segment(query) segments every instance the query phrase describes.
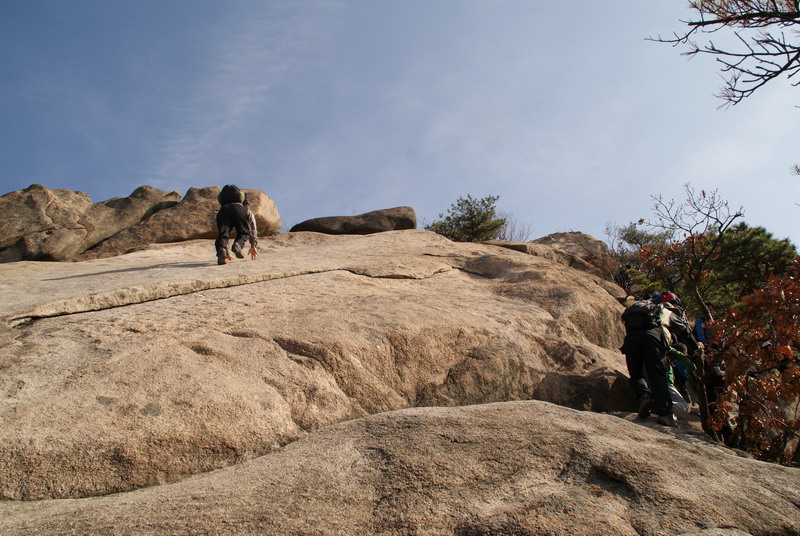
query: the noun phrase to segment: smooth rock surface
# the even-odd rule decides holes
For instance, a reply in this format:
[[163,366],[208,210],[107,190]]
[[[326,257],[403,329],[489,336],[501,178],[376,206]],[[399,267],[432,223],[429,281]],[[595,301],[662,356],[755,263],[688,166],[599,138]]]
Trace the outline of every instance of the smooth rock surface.
[[538,257],[488,245],[453,243],[431,232],[397,231],[363,236],[337,236],[308,233],[280,234],[261,242],[262,258],[216,266],[211,240],[164,245],[118,257],[73,263],[22,262],[0,265],[0,302],[5,303],[0,341],[0,496],[9,499],[92,496],[159,484],[233,464],[270,452],[319,428],[340,421],[411,406],[458,405],[536,398],[577,408],[603,411],[625,409],[632,405],[622,356],[618,350],[622,340],[621,307],[596,277]]
[[403,535],[558,535],[631,536],[679,535],[690,536],[795,535],[800,533],[800,471],[740,457],[693,431],[630,422],[615,416],[578,411],[531,400],[453,408],[415,408],[380,414],[323,428],[278,451],[229,468],[197,476],[175,484],[90,499],[0,503],[0,532],[4,534],[140,534]]
[[[577,232],[551,234],[536,241],[522,242],[499,240],[486,241],[482,243],[503,247],[524,253],[544,258],[600,277],[600,284],[621,303],[625,304],[628,297],[627,293],[618,285],[589,262],[601,261],[606,258],[613,266],[614,262],[610,257],[607,247],[592,236]],[[601,265],[605,263],[597,262]]]

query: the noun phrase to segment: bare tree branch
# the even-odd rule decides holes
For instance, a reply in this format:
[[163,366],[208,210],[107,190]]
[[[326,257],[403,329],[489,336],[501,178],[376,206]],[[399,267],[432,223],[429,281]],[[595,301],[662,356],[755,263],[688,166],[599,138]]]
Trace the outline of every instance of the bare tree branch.
[[[684,55],[691,56],[705,54],[713,56],[720,64],[725,83],[718,95],[724,102],[723,107],[737,104],[774,79],[784,75],[789,79],[794,78],[800,70],[800,45],[788,38],[785,32],[774,34],[763,29],[768,28],[792,28],[790,35],[795,37],[800,36],[800,8],[797,0],[698,0],[690,2],[690,7],[696,10],[699,16],[698,20],[680,21],[689,27],[684,33],[673,33],[674,38],[650,37],[651,41],[689,46]],[[715,33],[723,29],[734,29],[733,33],[742,48],[738,50],[717,46],[710,40],[701,46],[693,40],[705,34]],[[791,85],[800,86],[800,78]]]
[[[712,230],[720,234],[724,233],[733,222],[745,214],[742,207],[732,213],[728,202],[720,198],[717,189],[707,192],[703,190],[698,194],[690,183],[685,183],[686,200],[678,205],[674,200],[665,201],[661,195],[651,196],[654,202],[653,211],[656,216],[656,221],[646,221],[647,226],[671,233],[673,239],[699,234],[705,234]],[[683,237],[675,236],[682,233]]]

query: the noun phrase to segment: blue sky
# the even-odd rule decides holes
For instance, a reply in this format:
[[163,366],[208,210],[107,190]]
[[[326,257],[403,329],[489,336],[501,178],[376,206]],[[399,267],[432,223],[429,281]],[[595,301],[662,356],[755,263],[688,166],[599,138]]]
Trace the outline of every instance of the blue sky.
[[747,221],[800,244],[800,179],[789,172],[800,159],[800,90],[780,79],[741,104],[721,111],[715,95],[722,83],[712,57],[684,58],[678,49],[644,40],[647,36],[668,35],[692,15],[683,0],[624,0],[557,2],[511,0],[1,0],[0,5],[0,194],[34,184],[85,191],[96,201],[127,195],[144,183],[169,191],[230,183],[265,191],[276,203],[286,227],[312,217],[355,214],[402,205],[412,205],[422,226],[444,213],[459,196],[499,195],[498,208],[529,228],[532,239],[559,231],[583,231],[603,239],[607,222],[622,224],[651,215],[651,194],[681,199],[683,183],[718,192],[735,207],[744,206]]

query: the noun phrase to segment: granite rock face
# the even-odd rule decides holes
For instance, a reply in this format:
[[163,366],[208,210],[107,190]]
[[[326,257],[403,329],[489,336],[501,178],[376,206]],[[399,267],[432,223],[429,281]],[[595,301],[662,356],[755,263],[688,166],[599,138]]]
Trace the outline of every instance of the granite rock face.
[[533,241],[521,242],[498,240],[487,241],[483,243],[503,247],[524,253],[544,258],[599,277],[601,285],[622,304],[627,304],[628,295],[613,279],[614,274],[605,272],[601,267],[615,266],[615,262],[611,257],[608,247],[602,242],[590,235],[578,232],[552,234]]
[[[216,214],[220,207],[217,198],[220,191],[219,186],[205,188],[190,188],[182,200],[168,210],[164,210],[125,229],[78,257],[81,260],[119,255],[144,247],[152,243],[163,243],[178,242],[206,238],[216,238],[218,233],[215,221]],[[256,217],[259,236],[268,236],[277,233],[281,226],[281,220],[274,202],[265,193],[255,190],[243,190],[247,196],[249,208]]]
[[316,218],[307,220],[292,227],[289,232],[315,232],[334,235],[345,234],[361,235],[398,230],[416,229],[416,216],[412,207],[403,206],[387,209],[378,210],[354,216],[337,216]]
[[581,232],[571,231],[573,232],[554,233],[533,241],[534,244],[540,244],[554,247],[556,249],[583,260],[588,263],[610,257],[610,251],[606,243],[590,235]]
[[0,385],[0,497],[0,534],[513,534],[686,535],[797,534],[800,529],[800,470],[753,461],[706,439],[691,420],[674,429],[634,419],[622,354],[621,305],[601,278],[545,257],[487,244],[453,243],[433,233],[411,230],[350,237],[298,232],[264,238],[259,261],[239,260],[218,267],[209,239],[158,245],[126,255],[71,263],[15,262],[0,265]]
[[160,211],[176,205],[181,197],[177,192],[166,192],[147,186],[138,188],[128,198],[116,198],[100,203],[93,203],[86,193],[67,190],[52,190],[40,185],[33,185],[26,189],[9,193],[0,197],[0,209],[5,216],[0,222],[0,262],[11,262],[21,260],[45,260],[58,261],[69,260],[127,228]]
[[167,486],[74,501],[0,501],[0,532],[7,534],[155,534],[390,535],[579,535],[608,536],[672,535],[697,536],[794,535],[800,532],[800,470],[768,464],[740,457],[691,430],[661,427],[651,423],[635,423],[616,416],[577,411],[539,401],[520,401],[451,408],[410,408],[327,426],[274,453]]
[[[5,216],[0,223],[0,262],[13,262],[23,260],[56,261],[97,258],[122,254],[152,244],[213,237],[216,233],[215,214],[219,207],[216,198],[220,188],[213,187],[189,190],[183,200],[178,192],[167,192],[148,186],[139,187],[128,197],[93,203],[85,193],[68,190],[52,190],[40,185],[33,185],[26,189],[12,192],[0,197],[0,208]],[[281,227],[280,217],[274,203],[262,191],[246,190],[262,236],[274,235]]]
[[399,231],[363,236],[336,236],[313,233],[280,234],[262,241],[262,259],[217,266],[209,239],[161,246],[123,256],[75,263],[16,263],[0,265],[0,301],[13,305],[4,317],[0,453],[0,495],[8,499],[89,496],[147,486],[222,467],[269,452],[325,425],[408,406],[459,405],[536,398],[583,409],[620,410],[632,403],[621,353],[620,305],[593,277],[547,260],[492,246],[454,243],[430,232]]

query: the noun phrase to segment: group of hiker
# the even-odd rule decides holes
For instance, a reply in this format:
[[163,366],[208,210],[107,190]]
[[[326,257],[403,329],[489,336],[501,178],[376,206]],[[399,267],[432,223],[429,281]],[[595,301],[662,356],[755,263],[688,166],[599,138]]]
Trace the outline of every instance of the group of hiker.
[[637,398],[637,411],[639,418],[645,419],[655,412],[658,424],[677,427],[677,416],[688,417],[690,410],[690,405],[696,398],[695,359],[702,359],[704,344],[699,338],[706,339],[701,320],[693,324],[688,321],[680,299],[672,292],[654,292],[647,293],[645,298],[627,307],[621,316],[627,332],[621,350],[625,355],[631,385]]

